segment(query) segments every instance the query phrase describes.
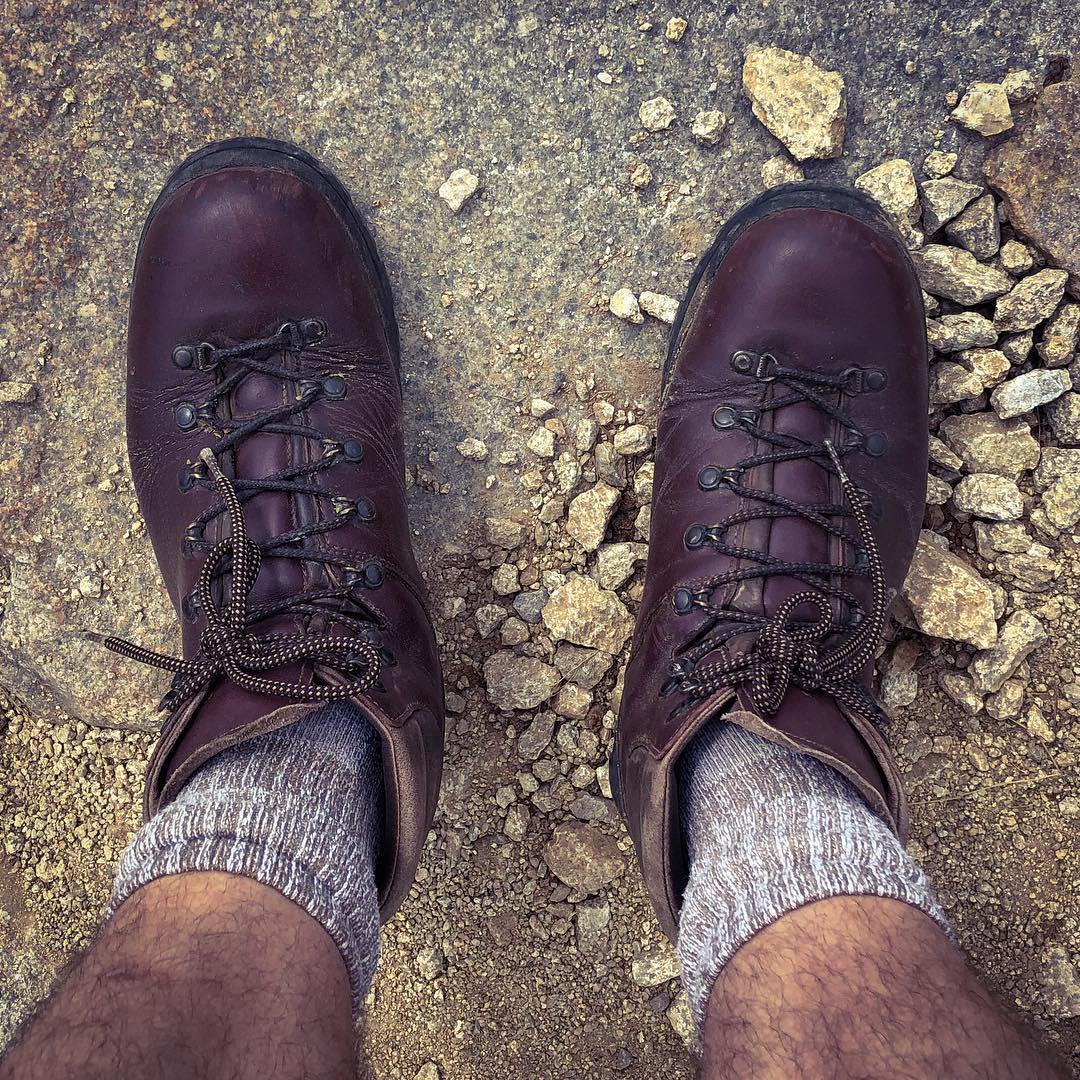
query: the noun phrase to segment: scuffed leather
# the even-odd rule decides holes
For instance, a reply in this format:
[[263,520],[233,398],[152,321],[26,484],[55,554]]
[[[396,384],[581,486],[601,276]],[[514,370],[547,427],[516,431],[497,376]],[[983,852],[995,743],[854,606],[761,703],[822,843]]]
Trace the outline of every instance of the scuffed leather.
[[[727,719],[827,762],[847,775],[877,812],[903,835],[907,825],[900,778],[887,744],[873,723],[821,695],[790,689],[777,716],[761,718],[744,692],[721,691],[671,719],[683,695],[659,696],[676,653],[708,620],[703,612],[677,615],[670,600],[676,586],[690,587],[740,564],[709,549],[688,549],[682,540],[690,525],[716,523],[741,509],[741,498],[726,487],[703,492],[696,479],[705,464],[724,467],[769,448],[740,428],[718,431],[710,420],[717,405],[753,406],[787,389],[736,374],[729,361],[737,349],[774,353],[785,363],[838,374],[851,366],[884,368],[889,378],[885,391],[833,398],[868,432],[883,431],[890,441],[883,457],[849,454],[844,463],[854,482],[880,498],[881,516],[874,526],[890,590],[898,590],[910,564],[923,515],[927,469],[927,363],[924,314],[917,280],[898,237],[882,222],[812,205],[766,213],[744,229],[717,265],[703,275],[688,302],[659,416],[649,555],[644,592],[626,676],[616,740],[616,794],[635,844],[653,905],[665,930],[674,937],[687,871],[679,824],[674,764],[698,727],[727,708]],[[789,560],[840,563],[852,550],[802,518],[747,522],[728,533],[740,544]],[[801,460],[758,467],[743,479],[748,487],[769,489],[806,503],[841,503],[840,485],[813,461]],[[785,597],[808,587],[792,577],[775,576],[718,589],[714,601],[763,615],[773,612]],[[843,429],[820,411],[803,402],[764,415],[778,428],[819,443],[826,437],[842,442]],[[869,581],[848,578],[845,585],[868,606]],[[729,644],[734,650],[749,643],[745,634]]]
[[[180,402],[202,403],[214,385],[214,373],[174,367],[173,347],[205,341],[221,348],[271,334],[287,319],[322,318],[328,329],[322,342],[288,361],[300,375],[345,374],[349,388],[342,401],[317,400],[301,419],[330,438],[360,438],[365,452],[360,464],[341,461],[315,477],[316,483],[338,495],[371,499],[378,515],[373,523],[351,521],[304,544],[337,555],[348,566],[377,560],[385,575],[383,585],[360,595],[383,618],[382,639],[397,661],[380,672],[385,693],[371,691],[353,700],[381,733],[386,787],[386,822],[379,879],[383,918],[389,917],[408,891],[433,814],[441,775],[444,714],[440,663],[408,529],[398,361],[378,298],[377,274],[344,211],[286,154],[278,167],[237,165],[235,152],[228,165],[188,181],[157,204],[144,233],[135,268],[129,317],[127,418],[129,453],[135,487],[165,583],[182,623],[184,656],[195,653],[206,618],[191,622],[181,614],[181,598],[193,589],[204,557],[183,551],[185,528],[218,496],[199,487],[183,494],[176,483],[181,467],[217,438],[207,430],[181,431],[172,416]],[[310,709],[219,681],[169,719],[150,766],[145,802],[147,814],[172,797],[186,776],[211,755],[274,727],[293,722]],[[332,514],[329,502],[285,493],[262,493],[244,504],[245,519],[251,539],[260,540]],[[261,432],[243,441],[231,460],[235,476],[255,478],[321,455],[319,443],[296,436]],[[266,557],[250,599],[253,605],[327,583],[324,568],[315,562]],[[252,374],[219,406],[236,419],[284,404],[290,389],[278,380]],[[259,624],[257,633],[324,630],[324,617],[279,616]],[[228,526],[222,514],[206,529],[205,538],[214,543]],[[312,678],[307,667],[276,671],[275,678]],[[335,672],[319,672],[325,681],[335,681]]]

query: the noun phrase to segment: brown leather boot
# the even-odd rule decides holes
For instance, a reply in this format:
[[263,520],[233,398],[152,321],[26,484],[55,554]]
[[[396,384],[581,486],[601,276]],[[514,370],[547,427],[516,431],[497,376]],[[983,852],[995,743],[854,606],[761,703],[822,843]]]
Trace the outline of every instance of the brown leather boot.
[[872,665],[889,603],[906,576],[923,517],[928,455],[926,337],[920,288],[904,247],[875,204],[855,191],[807,183],[774,188],[741,210],[723,229],[697,269],[672,331],[662,391],[646,584],[625,681],[613,773],[617,799],[635,844],[654,906],[665,930],[674,937],[688,870],[680,828],[675,762],[701,725],[718,714],[779,744],[810,754],[839,770],[902,836],[907,828],[898,768],[878,727],[883,715],[871,692]]
[[149,213],[136,260],[129,315],[127,420],[129,457],[137,493],[159,565],[183,628],[183,661],[111,639],[107,643],[118,652],[176,673],[162,706],[169,713],[150,764],[144,799],[147,817],[172,798],[198,767],[227,748],[292,723],[325,701],[348,698],[381,733],[386,817],[378,874],[382,917],[388,918],[408,892],[435,809],[441,772],[444,715],[440,665],[407,524],[397,330],[390,287],[371,237],[341,183],[309,155],[284,143],[246,137],[208,146],[189,157],[171,177]]

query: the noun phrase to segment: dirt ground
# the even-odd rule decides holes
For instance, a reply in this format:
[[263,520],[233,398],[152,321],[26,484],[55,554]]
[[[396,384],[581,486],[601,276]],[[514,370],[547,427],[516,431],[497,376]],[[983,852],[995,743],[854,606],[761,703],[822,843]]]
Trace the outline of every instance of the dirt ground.
[[[123,350],[130,269],[143,216],[172,165],[204,142],[243,133],[297,141],[334,167],[369,216],[394,286],[403,343],[410,494],[418,555],[427,573],[452,704],[443,795],[416,887],[385,933],[381,965],[365,1023],[368,1063],[379,1076],[412,1078],[430,1062],[446,1077],[690,1077],[685,1001],[675,979],[644,987],[631,974],[636,957],[670,958],[635,873],[630,843],[614,816],[596,826],[619,840],[626,868],[596,902],[611,910],[607,930],[583,942],[577,909],[543,861],[544,846],[567,809],[533,810],[523,842],[509,837],[497,793],[522,773],[515,741],[531,716],[498,712],[486,699],[480,665],[499,643],[478,633],[473,614],[491,601],[496,555],[482,529],[485,516],[533,519],[530,399],[547,398],[568,427],[609,401],[616,424],[652,424],[667,327],[652,318],[634,326],[611,315],[607,297],[621,286],[679,296],[720,222],[762,188],[761,165],[782,147],[753,117],[738,75],[748,45],[782,45],[844,74],[849,102],[844,157],[804,165],[807,176],[848,181],[889,157],[919,162],[935,147],[959,153],[958,175],[977,175],[986,142],[946,122],[948,92],[1080,51],[1072,3],[853,3],[809,9],[800,3],[503,5],[438,2],[157,3],[7,0],[0,10],[0,157],[0,378],[33,385],[32,401],[0,408],[0,1015],[0,1044],[98,923],[117,858],[134,829],[161,681],[134,666],[121,682],[74,630],[90,626],[165,647],[175,641],[172,618],[136,508],[123,447]],[[957,647],[919,635],[919,697],[890,726],[913,806],[913,851],[924,863],[977,970],[1069,1056],[1080,1042],[1080,933],[1076,711],[1062,688],[1080,678],[1080,543],[1062,536],[1049,641],[1027,662],[1028,695],[1055,721],[1049,741],[1016,721],[969,715],[939,689],[934,672],[956,661]],[[580,551],[540,533],[516,553],[522,589],[585,563]],[[436,195],[440,184],[459,166],[478,175],[481,188],[457,215]],[[615,668],[599,684],[584,726],[608,747]],[[680,119],[663,133],[643,132],[638,106],[659,94],[670,100]],[[715,108],[729,119],[716,146],[692,138],[689,118]],[[564,777],[582,760],[574,746],[556,744],[550,754]],[[487,444],[488,460],[470,460],[454,449],[468,436]],[[613,539],[634,539],[630,508],[613,521]],[[678,42],[664,34],[672,15],[689,22]],[[643,162],[653,175],[644,187],[630,181]]]

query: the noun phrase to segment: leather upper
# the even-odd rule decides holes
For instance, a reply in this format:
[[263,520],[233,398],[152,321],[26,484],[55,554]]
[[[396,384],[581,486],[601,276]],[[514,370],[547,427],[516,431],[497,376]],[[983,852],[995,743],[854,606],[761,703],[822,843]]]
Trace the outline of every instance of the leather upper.
[[[900,588],[912,557],[923,515],[927,467],[927,364],[924,317],[919,286],[900,241],[876,214],[842,212],[791,192],[728,226],[686,305],[673,349],[658,427],[647,576],[623,694],[616,749],[617,791],[661,923],[674,935],[686,870],[678,820],[673,764],[701,723],[727,708],[729,718],[772,739],[821,758],[848,775],[872,805],[898,829],[905,828],[903,798],[892,757],[873,722],[821,694],[791,688],[776,716],[762,717],[745,689],[721,691],[693,704],[678,693],[660,694],[683,650],[712,620],[697,608],[680,615],[672,601],[676,588],[703,588],[708,577],[758,564],[685,543],[690,527],[714,523],[755,506],[724,484],[704,491],[698,480],[704,467],[728,468],[745,458],[775,449],[739,426],[718,428],[712,420],[718,405],[759,412],[761,404],[791,395],[789,388],[736,371],[731,358],[739,351],[773,355],[783,365],[836,375],[855,368],[884,370],[887,382],[882,390],[823,395],[867,432],[885,435],[885,449],[879,457],[860,450],[844,456],[844,466],[856,484],[874,498],[873,527],[891,592]],[[801,516],[746,521],[728,531],[728,541],[784,561],[849,565],[858,546],[843,543]],[[838,479],[815,461],[803,459],[754,467],[740,482],[802,503],[843,505]],[[754,576],[715,591],[711,603],[765,616],[808,583],[793,576],[776,573],[765,580]],[[840,446],[851,434],[818,407],[802,401],[760,414],[760,425],[819,444],[827,437]],[[868,578],[831,578],[869,606]],[[754,635],[742,634],[728,642],[728,651],[750,647]],[[854,522],[836,517],[832,521],[854,536]],[[834,600],[834,617],[845,614]]]
[[[384,916],[391,912],[408,888],[437,800],[442,753],[443,697],[438,654],[408,530],[396,331],[377,268],[350,202],[306,156],[262,150],[246,163],[244,152],[207,156],[195,175],[159,198],[145,229],[134,272],[129,320],[127,418],[129,453],[135,487],[163,577],[181,622],[185,658],[197,651],[206,616],[189,602],[206,554],[184,542],[189,525],[220,496],[207,485],[183,490],[179,477],[218,437],[211,417],[190,431],[177,423],[177,409],[202,406],[226,372],[175,366],[174,348],[206,342],[219,349],[272,335],[286,321],[314,318],[326,323],[325,337],[307,348],[281,351],[269,359],[296,372],[296,381],[249,373],[216,407],[216,413],[237,423],[294,402],[300,380],[344,376],[345,396],[321,395],[287,424],[310,429],[331,440],[359,440],[362,460],[337,459],[310,479],[327,497],[263,491],[244,501],[244,518],[250,539],[261,542],[335,515],[330,496],[368,500],[376,512],[371,522],[351,517],[331,531],[302,540],[303,553],[334,556],[334,563],[265,554],[250,601],[254,606],[341,581],[344,568],[374,564],[383,572],[380,585],[355,590],[385,656],[379,685],[354,700],[382,733],[387,815],[380,879]],[[147,813],[169,799],[197,766],[223,748],[296,718],[314,707],[254,693],[223,679],[168,719],[147,780]],[[317,459],[327,449],[318,437],[262,430],[222,455],[222,468],[236,481],[263,477]],[[338,622],[318,613],[277,615],[256,625],[254,633],[341,632]],[[222,513],[205,526],[204,540],[214,544],[229,528]],[[275,678],[313,680],[310,664],[272,673]],[[340,681],[333,672],[319,671],[323,681]]]

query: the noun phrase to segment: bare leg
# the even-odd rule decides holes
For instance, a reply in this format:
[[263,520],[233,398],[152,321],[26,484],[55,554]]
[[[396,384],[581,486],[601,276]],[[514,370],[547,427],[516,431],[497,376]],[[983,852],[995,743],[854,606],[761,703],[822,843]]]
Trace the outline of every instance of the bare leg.
[[201,1080],[205,1078],[342,1078],[356,1075],[349,980],[337,946],[316,921],[276,891],[246,878],[215,872],[162,877],[134,893],[105,926],[101,935],[24,1027],[0,1063],[0,1080],[55,1080],[59,1077]]
[[711,992],[704,1031],[704,1078],[788,1079],[792,1077],[927,1080],[947,1077],[951,1080],[1038,1080],[1064,1076],[1037,1050],[1029,1034],[994,1001],[935,923],[919,910],[897,901],[872,897],[837,897],[808,905],[781,918],[742,947],[722,971]]

